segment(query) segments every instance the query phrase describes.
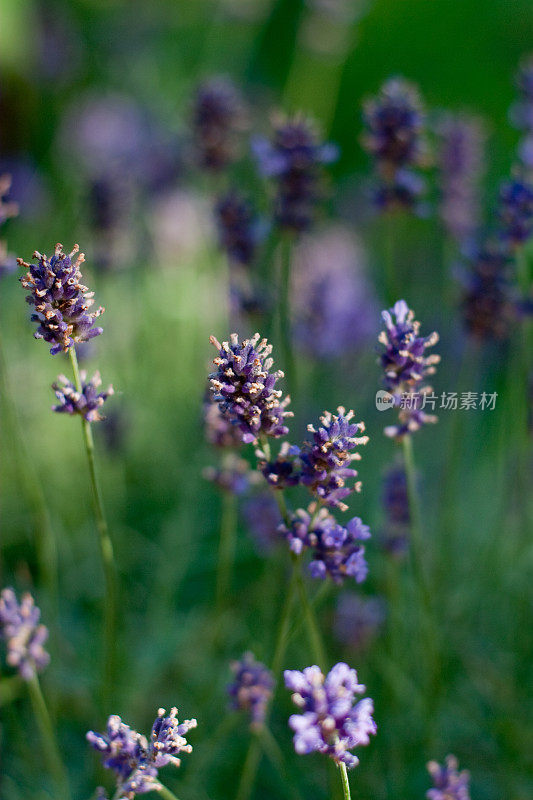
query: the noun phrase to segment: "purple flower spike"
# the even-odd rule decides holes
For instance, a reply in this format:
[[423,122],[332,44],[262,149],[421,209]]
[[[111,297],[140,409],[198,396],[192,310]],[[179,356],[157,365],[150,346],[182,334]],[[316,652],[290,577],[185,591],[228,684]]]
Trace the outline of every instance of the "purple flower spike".
[[427,159],[424,138],[425,117],[419,93],[416,87],[400,77],[394,77],[385,82],[377,96],[367,101],[363,107],[363,119],[366,129],[362,139],[363,147],[373,156],[377,175],[376,205],[382,210],[390,211],[402,208],[418,211],[418,202],[425,190],[425,183],[412,168],[424,166]]
[[341,584],[345,578],[352,577],[359,583],[365,580],[368,572],[368,566],[365,559],[365,549],[361,542],[371,537],[370,530],[358,517],[352,518],[345,527],[339,524],[331,514],[324,508],[314,514],[312,506],[310,512],[299,508],[291,519],[289,527],[283,524],[277,529],[287,540],[292,551],[298,556],[306,548],[312,549],[312,560],[309,566],[309,570],[313,578],[325,579],[329,575],[336,584]]
[[440,339],[435,331],[425,338],[419,335],[420,323],[414,319],[414,313],[404,300],[399,300],[391,309],[381,312],[386,329],[379,335],[379,342],[384,348],[380,361],[384,374],[384,386],[394,399],[394,404],[399,410],[399,424],[386,427],[385,434],[398,439],[417,430],[425,424],[436,421],[436,417],[425,413],[426,398],[433,390],[424,383],[425,378],[435,372],[435,366],[440,360],[440,355],[426,355],[426,349],[433,346]]
[[11,187],[12,180],[10,174],[0,175],[0,225],[1,225],[10,218],[17,216],[19,211],[18,204],[5,198],[7,196]]
[[219,404],[220,411],[227,420],[237,427],[244,443],[257,443],[260,436],[278,438],[287,434],[289,430],[284,423],[285,418],[293,415],[286,408],[290,401],[289,396],[282,400],[282,392],[274,388],[277,380],[284,376],[282,371],[270,372],[274,360],[270,357],[272,346],[257,333],[251,338],[240,342],[237,333],[231,335],[230,342],[221,343],[214,337],[209,338],[220,354],[213,361],[217,369],[210,376],[211,385],[215,401]]
[[276,180],[276,218],[280,227],[298,233],[307,230],[312,224],[319,193],[320,166],[335,161],[338,154],[337,148],[330,144],[320,143],[313,124],[304,118],[297,116],[291,119],[281,120],[276,124],[272,143],[263,138],[257,138],[253,143],[253,149],[261,174]]
[[342,501],[354,491],[359,491],[361,486],[360,481],[350,487],[346,485],[347,480],[357,476],[358,472],[349,466],[352,462],[361,458],[360,454],[350,452],[357,446],[368,443],[368,437],[358,435],[365,430],[364,423],[352,423],[353,411],[346,412],[345,407],[338,407],[336,415],[326,411],[320,419],[321,424],[317,430],[311,424],[307,427],[313,439],[304,442],[301,448],[293,448],[301,463],[301,482],[308,487],[318,500],[326,505],[346,510],[348,506]]
[[257,472],[251,470],[250,466],[246,460],[238,457],[235,453],[230,452],[225,454],[219,466],[205,468],[203,472],[203,477],[207,480],[215,484],[220,490],[237,495],[244,495],[252,486],[257,484],[261,479]]
[[12,588],[6,588],[0,594],[0,638],[6,642],[7,650],[7,663],[17,669],[22,678],[26,681],[31,680],[37,672],[42,671],[49,663],[50,657],[43,647],[48,637],[48,630],[44,625],[39,624],[40,610],[35,606],[33,598],[29,593],[24,594],[19,604]]
[[470,800],[469,783],[470,777],[467,771],[458,772],[458,760],[452,755],[448,755],[443,766],[434,761],[429,762],[427,767],[435,787],[427,791],[426,796],[427,800]]
[[259,227],[250,204],[236,192],[230,192],[218,201],[215,211],[221,248],[226,252],[231,262],[245,266],[249,266],[253,262],[258,241]]
[[440,140],[440,151],[439,155],[441,200],[440,214],[446,231],[460,244],[471,241],[479,226],[481,205],[480,184],[483,173],[485,136],[483,125],[480,119],[472,116],[448,114],[440,122],[438,129]]
[[301,672],[294,670],[286,670],[284,674],[286,687],[293,692],[292,699],[303,713],[290,716],[289,724],[295,733],[293,741],[297,754],[308,754],[315,751],[326,754],[335,760],[337,764],[344,763],[349,770],[359,764],[359,759],[349,751],[358,746],[369,744],[370,736],[377,732],[377,727],[372,717],[373,711],[373,701],[367,697],[355,702],[356,696],[365,692],[365,686],[358,683],[356,671],[343,662],[334,665],[326,678],[318,666],[307,667]]
[[236,156],[236,135],[245,125],[245,115],[242,100],[235,86],[224,77],[215,77],[204,83],[198,88],[194,102],[192,125],[194,144],[200,166],[210,171],[218,172],[234,161]]
[[88,381],[86,371],[81,371],[80,376],[82,384],[82,392],[78,392],[74,384],[63,375],[58,375],[58,382],[51,385],[59,402],[58,405],[52,406],[52,410],[58,413],[77,414],[83,417],[89,422],[101,421],[104,417],[100,414],[99,410],[109,396],[113,395],[114,391],[111,385],[103,392],[97,391],[102,383],[99,372],[95,372],[92,378]]
[[533,183],[524,175],[518,174],[509,181],[503,184],[500,190],[499,205],[499,211],[501,234],[504,241],[513,249],[519,247],[527,242],[533,232]]
[[179,768],[181,762],[177,755],[192,752],[192,747],[184,737],[188,731],[197,727],[197,721],[193,719],[179,723],[177,717],[177,708],[173,707],[167,717],[165,709],[159,709],[157,717],[152,728],[149,747],[151,760],[157,769],[165,766],[170,763]]
[[235,681],[228,686],[228,692],[232,700],[232,708],[236,710],[244,710],[250,713],[252,725],[257,727],[263,725],[268,704],[271,699],[275,683],[272,674],[265,665],[260,662],[256,661],[252,653],[248,652],[244,654],[241,660],[232,662],[231,667]]
[[149,741],[143,736],[123,723],[120,717],[113,715],[109,717],[105,733],[88,732],[86,738],[90,745],[102,754],[103,766],[115,773],[117,788],[114,796],[122,799],[131,800],[137,795],[159,790],[162,786],[158,781],[158,770],[168,764],[178,767],[180,763],[179,754],[191,752],[192,748],[183,737],[188,731],[196,727],[196,720],[186,720],[180,724],[177,719],[177,709],[173,708],[167,717],[164,709],[159,709],[157,717],[153,725]]
[[516,319],[517,313],[509,282],[510,258],[506,248],[489,241],[473,249],[469,261],[469,267],[461,277],[463,284],[463,295],[461,305],[465,327],[472,336],[480,340],[503,340],[508,337],[513,323]]
[[94,311],[89,311],[94,302],[93,295],[81,282],[80,266],[84,260],[84,254],[78,252],[80,247],[76,244],[70,254],[64,254],[62,244],[56,244],[54,255],[50,258],[35,251],[34,258],[38,259],[38,264],[31,264],[17,258],[19,265],[27,269],[27,274],[20,279],[23,287],[31,292],[26,297],[27,302],[35,307],[35,312],[30,319],[39,324],[34,336],[54,345],[50,349],[51,354],[65,352],[76,343],[84,342],[102,333],[102,328],[94,326],[95,319],[103,313],[104,309],[100,307]]

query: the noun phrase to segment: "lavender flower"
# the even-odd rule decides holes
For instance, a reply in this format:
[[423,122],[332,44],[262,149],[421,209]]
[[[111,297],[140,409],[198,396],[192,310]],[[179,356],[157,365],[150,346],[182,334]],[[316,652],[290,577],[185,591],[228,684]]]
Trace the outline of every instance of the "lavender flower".
[[251,470],[247,461],[239,457],[234,453],[227,453],[223,459],[219,467],[208,467],[203,471],[204,478],[215,484],[221,490],[237,495],[245,494],[257,481],[260,477],[257,473]]
[[441,217],[446,231],[460,244],[471,239],[479,226],[480,216],[480,182],[483,170],[485,136],[481,120],[472,116],[447,114],[438,124],[438,132],[440,139],[440,159]]
[[499,206],[500,229],[503,240],[513,249],[523,245],[530,237],[533,232],[533,185],[525,174],[518,174],[509,181],[504,183],[500,189]]
[[393,555],[401,555],[406,551],[411,518],[410,515],[408,495],[407,478],[403,461],[399,459],[388,468],[383,478],[382,501],[385,512],[385,528],[383,536],[384,548]]
[[407,168],[424,166],[426,160],[425,143],[423,137],[425,117],[419,93],[416,87],[398,76],[385,81],[377,96],[365,102],[363,108],[363,118],[366,129],[362,139],[363,147],[373,156],[378,179],[378,188],[376,194],[376,203],[382,210],[392,210],[403,207],[410,209],[416,206],[425,186],[418,175]]
[[203,403],[204,424],[204,428],[206,439],[212,446],[219,448],[236,448],[240,447],[242,440],[238,429],[228,419],[222,412],[219,404],[215,401],[212,393],[208,389]]
[[299,754],[306,754],[316,751],[329,755],[338,765],[342,762],[350,769],[359,764],[359,759],[348,751],[358,746],[369,744],[369,737],[377,732],[377,727],[372,717],[373,711],[373,701],[367,697],[355,702],[356,696],[365,692],[365,685],[358,684],[356,671],[349,668],[347,664],[340,662],[334,666],[326,678],[318,666],[307,667],[301,672],[294,670],[286,670],[284,674],[286,687],[293,692],[292,700],[304,713],[292,715],[288,723],[295,733],[294,740],[295,751]]
[[240,660],[232,662],[231,667],[235,681],[228,686],[228,692],[232,700],[232,708],[236,710],[244,710],[250,713],[252,726],[261,726],[264,722],[268,704],[272,696],[275,683],[272,674],[265,665],[260,662],[256,661],[252,653],[246,652]]
[[216,77],[204,83],[198,88],[194,101],[192,121],[194,144],[200,166],[211,171],[220,171],[236,159],[235,134],[244,127],[244,110],[241,98],[234,85],[226,78]]
[[434,346],[439,338],[436,331],[424,338],[419,335],[420,324],[414,319],[414,313],[404,300],[399,300],[390,310],[381,312],[386,329],[379,335],[379,341],[385,348],[380,360],[384,373],[384,385],[393,397],[395,406],[399,408],[399,425],[390,426],[385,429],[386,435],[399,438],[417,430],[424,424],[436,421],[436,417],[425,413],[426,398],[432,391],[431,387],[424,385],[425,378],[435,372],[435,366],[440,360],[440,355],[425,355],[426,348]]
[[291,517],[289,526],[282,523],[277,530],[286,537],[292,551],[298,555],[306,548],[312,549],[313,555],[309,568],[312,577],[324,579],[329,575],[335,583],[341,584],[346,577],[353,577],[359,584],[367,577],[368,567],[365,558],[365,547],[360,543],[370,537],[369,528],[357,517],[351,518],[345,527],[339,524],[331,514],[324,507],[316,513],[312,506],[309,511],[298,509]]
[[319,143],[318,136],[311,121],[299,116],[290,119],[281,120],[276,124],[272,143],[263,138],[257,138],[252,145],[260,171],[266,177],[276,178],[275,217],[281,228],[298,233],[308,229],[312,223],[319,194],[319,166],[333,162],[337,156],[337,149],[331,144]]
[[95,372],[92,378],[88,381],[86,371],[80,371],[82,386],[81,394],[77,389],[74,384],[63,375],[58,375],[58,382],[51,385],[60,404],[51,407],[53,411],[73,415],[77,414],[83,417],[89,422],[95,422],[104,419],[99,410],[109,396],[113,395],[114,391],[111,384],[104,393],[97,390],[102,384],[99,371]]
[[434,761],[429,762],[427,767],[434,784],[433,788],[427,791],[426,796],[427,800],[470,800],[469,785],[469,781],[470,777],[467,771],[458,772],[458,760],[452,755],[448,755],[443,766]]
[[88,732],[86,738],[90,745],[102,754],[103,767],[114,771],[117,782],[116,797],[131,799],[136,795],[159,790],[161,786],[157,779],[159,769],[170,763],[177,767],[181,764],[178,755],[183,752],[189,753],[192,749],[183,736],[197,725],[196,720],[187,720],[180,724],[177,719],[177,709],[173,708],[167,717],[165,709],[160,709],[151,731],[150,740],[126,726],[116,714],[109,717],[105,733]]
[[258,468],[267,482],[272,488],[282,490],[286,488],[298,485],[301,479],[301,476],[298,464],[294,454],[294,449],[285,441],[281,447],[276,457],[272,459],[263,450],[259,449],[255,452],[258,458]]
[[274,543],[278,541],[278,528],[280,517],[280,512],[271,492],[265,492],[257,493],[246,499],[242,509],[243,516],[246,523],[246,528],[251,534],[259,549],[263,554],[269,551],[273,548]]
[[220,245],[231,261],[244,266],[248,266],[253,262],[257,245],[259,229],[251,205],[237,193],[232,191],[220,199],[217,204],[215,210],[218,226]]
[[364,423],[352,423],[353,411],[346,412],[344,407],[338,406],[337,415],[326,412],[320,419],[321,424],[317,430],[311,424],[307,427],[313,439],[304,442],[301,448],[293,448],[301,464],[301,483],[309,488],[318,500],[326,505],[346,510],[348,508],[342,500],[354,491],[359,491],[361,485],[359,481],[351,487],[346,485],[346,481],[357,476],[357,471],[349,467],[352,462],[361,458],[360,454],[350,452],[357,446],[368,443],[368,436],[359,436],[365,429]]
[[287,434],[288,430],[283,420],[293,414],[285,410],[290,400],[289,396],[282,400],[282,392],[274,388],[277,380],[283,376],[283,371],[270,372],[273,362],[270,356],[273,347],[257,333],[251,338],[240,342],[237,333],[231,335],[230,342],[221,343],[214,337],[209,338],[220,354],[213,361],[217,369],[209,376],[214,398],[218,404],[223,415],[239,429],[243,443],[257,443],[259,436],[278,438]]
[[334,225],[316,234],[305,236],[295,249],[292,290],[295,340],[303,350],[313,358],[327,359],[353,352],[356,347],[365,347],[375,334],[376,301],[366,274],[365,254],[361,245],[346,227]]
[[469,269],[461,275],[464,287],[461,305],[464,323],[469,333],[476,338],[482,340],[490,339],[501,340],[508,337],[512,323],[516,316],[516,308],[511,295],[509,280],[509,256],[505,249],[489,241],[471,251]]
[[48,665],[51,656],[42,648],[48,637],[48,631],[46,627],[39,623],[40,611],[35,605],[32,596],[28,593],[24,594],[19,604],[12,588],[6,588],[0,594],[0,638],[6,642],[7,650],[7,663],[17,669],[22,678],[27,682]]
[[[102,333],[103,329],[94,325],[95,319],[103,313],[104,309],[100,307],[95,311],[88,311],[94,302],[93,295],[81,282],[80,266],[84,259],[84,254],[78,252],[80,247],[76,244],[68,255],[63,252],[63,246],[57,243],[54,255],[50,258],[35,251],[34,258],[38,259],[38,264],[30,264],[19,258],[18,263],[29,270],[21,279],[22,286],[31,292],[26,298],[27,302],[35,307],[36,313],[32,315],[31,320],[38,323],[38,328],[33,337],[52,343],[51,354],[65,352],[76,343],[86,341]],[[77,258],[72,260],[77,253]]]
[[349,593],[340,594],[337,605],[334,628],[337,637],[340,641],[360,651],[367,649],[377,634],[385,619],[385,606],[383,600],[377,597],[366,597]]

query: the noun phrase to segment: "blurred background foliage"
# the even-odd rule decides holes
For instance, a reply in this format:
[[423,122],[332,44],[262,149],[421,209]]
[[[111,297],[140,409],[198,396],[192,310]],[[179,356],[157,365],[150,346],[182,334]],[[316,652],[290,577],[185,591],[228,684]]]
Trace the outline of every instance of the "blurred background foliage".
[[[87,728],[102,729],[108,713],[120,714],[132,726],[146,731],[158,707],[178,705],[181,717],[198,717],[199,727],[190,737],[195,749],[168,783],[182,800],[232,797],[249,739],[244,719],[227,717],[228,662],[247,649],[269,662],[287,562],[284,543],[267,556],[258,549],[241,518],[232,593],[221,615],[214,608],[214,586],[221,507],[221,496],[201,475],[214,456],[203,437],[201,404],[211,357],[208,335],[226,338],[230,328],[224,260],[217,250],[210,210],[212,189],[191,165],[189,123],[192,92],[202,78],[219,73],[231,76],[251,105],[253,131],[268,132],[271,109],[312,112],[342,154],[332,170],[325,218],[338,219],[366,245],[366,269],[375,286],[376,334],[382,304],[382,231],[365,198],[369,162],[359,143],[361,101],[397,72],[418,83],[429,109],[471,110],[485,118],[488,134],[485,192],[487,220],[493,212],[498,182],[509,173],[518,136],[508,120],[516,65],[533,44],[533,14],[530,0],[348,0],[349,23],[315,18],[303,0],[32,1],[0,0],[0,172],[12,171],[20,214],[4,228],[10,250],[28,260],[35,248],[50,254],[56,241],[80,244],[87,256],[85,280],[105,307],[104,332],[88,349],[85,365],[116,386],[106,421],[95,428],[105,502],[116,544],[122,586],[119,676],[113,708],[102,710],[94,702],[100,655],[101,575],[90,512],[85,459],[76,421],[50,413],[52,380],[69,365],[33,338],[21,287],[12,275],[1,283],[2,375],[11,392],[2,396],[2,584],[33,591],[50,626],[52,662],[45,675],[76,797],[86,799],[105,778],[83,737]],[[386,628],[363,653],[336,639],[332,629],[339,590],[331,590],[319,609],[332,663],[342,658],[357,669],[375,703],[379,732],[350,779],[357,800],[422,798],[428,785],[424,762],[453,751],[472,773],[472,798],[522,800],[533,797],[532,546],[527,514],[528,478],[522,471],[525,432],[516,422],[524,408],[512,384],[520,333],[505,344],[479,346],[458,376],[466,341],[435,214],[397,226],[396,257],[403,294],[427,331],[440,330],[442,363],[433,383],[437,391],[498,391],[495,411],[442,412],[440,423],[416,436],[415,448],[424,508],[424,531],[445,651],[433,709],[421,708],[415,676],[421,645],[410,606],[414,598],[403,563],[394,566],[404,584],[399,647],[393,659]],[[317,361],[300,351],[290,441],[301,441],[306,424],[326,408],[354,407],[370,437],[360,468],[364,491],[350,506],[375,532],[368,548],[370,574],[360,593],[386,595],[391,565],[380,544],[383,472],[396,448],[382,434],[383,418],[373,403],[380,378],[373,335],[346,357]],[[88,187],[75,107],[87,97],[132,101],[150,132],[147,156],[156,162],[148,189],[134,160],[123,165],[121,179],[134,187],[111,267],[99,263],[104,245],[89,213]],[[50,798],[51,789],[22,688],[14,683],[12,697],[1,697],[2,798]],[[279,689],[272,724],[299,797],[328,795],[327,771],[320,756],[294,757],[286,719],[291,710],[287,692]],[[60,584],[58,619],[38,578],[33,536],[42,525],[36,479],[42,488],[58,544]],[[255,797],[290,796],[286,781],[263,759]],[[300,669],[312,661],[301,631],[292,642],[285,665]],[[251,192],[259,189],[249,157],[234,172]],[[450,481],[444,532],[441,514],[443,481]]]

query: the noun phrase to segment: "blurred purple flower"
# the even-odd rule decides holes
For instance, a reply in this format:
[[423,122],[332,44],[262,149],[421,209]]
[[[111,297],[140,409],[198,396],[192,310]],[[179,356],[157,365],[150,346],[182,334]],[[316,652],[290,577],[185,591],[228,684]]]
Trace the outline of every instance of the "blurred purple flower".
[[260,662],[256,661],[252,653],[246,652],[240,660],[231,663],[231,669],[235,679],[228,687],[228,692],[232,700],[232,708],[236,710],[243,710],[250,713],[252,726],[259,727],[263,724],[269,702],[272,696],[275,683],[273,676],[269,669]]
[[239,457],[234,453],[227,453],[223,458],[219,467],[206,467],[203,472],[203,477],[215,484],[221,490],[237,495],[245,494],[260,478],[259,474],[251,469],[247,461]]
[[365,650],[373,641],[385,619],[386,613],[384,601],[380,598],[370,597],[348,593],[344,593],[339,596],[337,604],[334,626],[335,633],[339,641],[357,650]]
[[482,122],[478,117],[461,114],[446,114],[439,122],[437,129],[440,141],[439,158],[441,203],[440,212],[445,229],[459,244],[470,241],[479,227],[481,202],[480,195],[480,184],[484,168],[484,153],[485,135]]
[[20,604],[12,588],[5,588],[0,594],[0,638],[6,642],[7,650],[7,664],[17,669],[23,680],[28,681],[48,665],[51,656],[42,648],[48,637],[48,630],[43,624],[39,624],[40,610],[35,606],[33,598],[29,593],[23,595]]
[[402,208],[418,211],[420,198],[425,188],[424,182],[411,168],[425,166],[427,162],[426,144],[424,139],[425,115],[418,89],[401,77],[392,77],[384,83],[377,96],[366,101],[363,105],[363,120],[366,128],[362,138],[363,147],[373,157],[378,185],[375,197],[378,208],[387,211]]
[[384,474],[382,488],[382,500],[385,516],[383,536],[383,544],[386,551],[393,555],[403,555],[407,549],[410,524],[410,516],[408,495],[407,478],[404,464],[402,459],[398,459],[389,466]]
[[237,89],[228,78],[217,76],[206,81],[199,86],[193,101],[192,122],[193,142],[199,166],[211,171],[218,171],[225,168],[236,159],[236,136],[246,126],[246,117],[243,101]]
[[434,761],[429,762],[427,767],[435,787],[426,792],[426,796],[427,800],[470,800],[469,783],[470,777],[467,771],[458,772],[458,760],[452,755],[448,755],[443,766]]
[[64,254],[62,244],[56,244],[54,255],[50,258],[35,251],[33,257],[39,260],[37,264],[25,263],[21,258],[17,259],[19,265],[27,269],[27,274],[20,279],[23,287],[31,292],[26,297],[27,302],[35,307],[35,312],[30,319],[39,324],[34,336],[54,345],[50,350],[51,354],[65,352],[76,343],[87,341],[103,332],[102,328],[94,326],[95,319],[103,313],[104,309],[100,307],[94,311],[89,310],[94,303],[93,294],[81,282],[80,267],[85,258],[83,253],[78,253],[80,247],[75,244],[70,254]]
[[216,371],[209,375],[214,398],[224,416],[240,430],[243,443],[257,443],[259,436],[265,436],[278,438],[287,434],[288,430],[283,421],[293,413],[286,411],[286,407],[290,401],[289,397],[281,400],[282,392],[274,388],[277,380],[284,376],[282,371],[270,372],[274,361],[270,356],[273,347],[264,339],[260,340],[260,336],[257,332],[251,339],[246,339],[240,342],[237,334],[232,334],[229,342],[220,343],[214,336],[209,339],[220,353],[214,360]]
[[58,383],[51,384],[59,403],[51,408],[54,412],[65,413],[72,415],[80,415],[89,422],[101,421],[104,417],[100,413],[100,409],[109,396],[114,394],[113,386],[109,386],[106,391],[100,392],[98,390],[102,383],[99,371],[95,372],[92,378],[88,381],[86,371],[81,371],[80,376],[83,391],[79,392],[74,384],[63,375],[58,375]]
[[530,239],[533,229],[533,183],[526,175],[517,173],[510,181],[504,182],[500,188],[499,201],[499,210],[500,232],[503,239],[512,249],[518,248]]
[[476,338],[482,340],[492,339],[499,340],[506,339],[517,316],[517,307],[512,297],[509,281],[510,258],[505,248],[488,240],[482,246],[477,246],[471,250],[467,268],[460,275],[463,286],[463,294],[461,304],[464,323],[469,333]]
[[278,527],[280,520],[280,514],[278,506],[271,493],[266,491],[261,493],[257,493],[246,499],[242,507],[242,513],[247,527],[257,545],[258,549],[264,553],[269,552],[279,539]]
[[292,291],[295,341],[311,356],[322,359],[338,357],[368,343],[376,331],[375,320],[377,308],[376,301],[365,272],[364,256],[361,245],[346,228],[336,225],[318,233],[304,237],[295,249]]
[[308,229],[312,224],[317,203],[320,198],[319,189],[320,167],[336,160],[339,150],[333,145],[319,142],[317,133],[312,123],[301,116],[278,121],[274,129],[273,141],[269,142],[266,138],[258,137],[252,142],[252,148],[262,175],[276,180],[275,216],[280,227],[298,233]]
[[374,704],[370,698],[364,698],[356,702],[355,697],[365,692],[365,685],[358,684],[356,671],[349,668],[347,664],[340,662],[334,666],[326,678],[318,666],[307,667],[301,672],[294,670],[285,670],[284,674],[286,687],[293,692],[292,699],[303,713],[290,716],[289,724],[295,733],[294,738],[295,751],[299,754],[306,754],[316,751],[329,755],[337,764],[343,762],[349,770],[359,764],[359,759],[348,751],[358,746],[369,744],[370,736],[377,732],[377,727],[372,717]]
[[231,261],[244,266],[248,266],[253,262],[258,240],[259,228],[250,203],[233,190],[219,200],[216,206],[215,211],[218,226],[220,245]]

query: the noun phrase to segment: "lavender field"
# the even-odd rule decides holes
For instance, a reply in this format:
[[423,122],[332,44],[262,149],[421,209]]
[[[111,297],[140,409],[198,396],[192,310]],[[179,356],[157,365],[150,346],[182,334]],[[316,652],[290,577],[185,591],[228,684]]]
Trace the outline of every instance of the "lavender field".
[[43,0],[1,0],[0,29],[0,800],[131,800],[144,794],[174,800],[533,800],[533,10],[529,0],[461,0]]

